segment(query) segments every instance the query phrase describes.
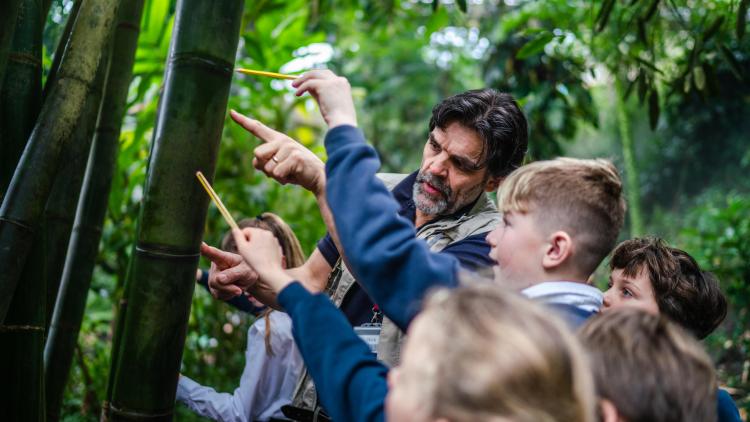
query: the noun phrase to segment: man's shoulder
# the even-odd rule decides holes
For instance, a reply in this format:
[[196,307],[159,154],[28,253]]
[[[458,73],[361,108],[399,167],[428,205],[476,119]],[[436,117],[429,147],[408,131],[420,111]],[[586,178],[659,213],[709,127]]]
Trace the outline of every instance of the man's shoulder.
[[376,175],[386,186],[390,190],[391,190],[407,177],[409,176],[408,174],[394,173],[377,173]]

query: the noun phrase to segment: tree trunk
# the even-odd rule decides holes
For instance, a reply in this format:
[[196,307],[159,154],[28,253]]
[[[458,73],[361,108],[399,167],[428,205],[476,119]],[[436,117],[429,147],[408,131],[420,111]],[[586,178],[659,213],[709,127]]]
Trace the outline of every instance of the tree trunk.
[[88,0],[82,4],[56,84],[45,101],[35,126],[15,172],[0,209],[0,266],[3,270],[0,274],[0,323],[4,320],[23,267],[32,245],[34,234],[38,230],[42,216],[59,164],[60,154],[70,138],[84,108],[84,103],[93,82],[102,53],[106,46],[106,39],[114,20],[118,3],[110,0]]
[[24,0],[21,6],[18,21],[10,26],[16,30],[8,54],[5,75],[0,92],[0,203],[1,203],[14,171],[38,116],[41,105],[42,51],[42,35],[44,19],[38,0]]
[[14,32],[21,0],[4,0],[0,2],[0,84],[3,82],[8,55],[12,40],[14,36]]
[[626,183],[626,194],[628,202],[628,210],[630,218],[630,237],[635,237],[643,234],[643,226],[640,199],[640,191],[638,181],[638,170],[634,156],[634,148],[631,131],[630,122],[624,99],[624,93],[621,82],[615,77],[616,99],[618,126],[622,143],[623,161],[625,169]]
[[47,417],[50,422],[57,421],[84,313],[86,300],[97,255],[103,222],[106,212],[113,173],[116,166],[120,129],[131,79],[144,0],[123,0],[114,37],[105,93],[82,189],[60,286],[44,354],[46,385]]
[[153,140],[143,203],[141,207],[138,233],[126,286],[126,311],[120,310],[119,321],[110,372],[110,402],[103,410],[103,420],[171,421],[180,366],[206,213],[209,199],[195,179],[196,170],[213,175],[225,115],[242,14],[243,0],[202,1],[198,0],[183,0],[178,3],[167,68],[165,74],[165,84]]

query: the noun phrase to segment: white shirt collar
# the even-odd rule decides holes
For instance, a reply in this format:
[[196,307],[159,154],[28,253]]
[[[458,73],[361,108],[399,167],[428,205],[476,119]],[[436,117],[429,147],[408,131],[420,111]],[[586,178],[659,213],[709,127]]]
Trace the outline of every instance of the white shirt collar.
[[523,295],[530,299],[544,303],[551,304],[560,304],[571,305],[583,310],[590,312],[596,312],[602,307],[603,295],[601,291],[594,287],[580,282],[562,281],[550,281],[540,283],[527,288],[521,291]]

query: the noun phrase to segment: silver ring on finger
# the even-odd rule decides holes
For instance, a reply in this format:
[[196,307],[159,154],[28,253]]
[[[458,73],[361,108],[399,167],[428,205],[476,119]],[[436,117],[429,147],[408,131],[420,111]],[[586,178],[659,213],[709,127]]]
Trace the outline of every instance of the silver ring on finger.
[[278,164],[279,162],[277,158],[275,157],[277,156],[274,156],[270,159],[273,159],[271,160]]

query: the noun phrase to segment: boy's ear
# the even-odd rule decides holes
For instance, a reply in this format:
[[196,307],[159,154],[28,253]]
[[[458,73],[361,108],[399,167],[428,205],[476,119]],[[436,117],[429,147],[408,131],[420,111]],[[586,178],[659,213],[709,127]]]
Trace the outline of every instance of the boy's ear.
[[488,192],[493,192],[497,190],[501,182],[503,181],[504,177],[490,177],[485,187],[485,191]]
[[599,413],[601,422],[620,422],[625,421],[620,416],[616,408],[612,402],[606,399],[601,399],[599,402]]
[[549,237],[549,242],[542,261],[542,264],[545,270],[550,270],[561,267],[572,254],[573,250],[572,240],[569,234],[564,231],[555,231]]

